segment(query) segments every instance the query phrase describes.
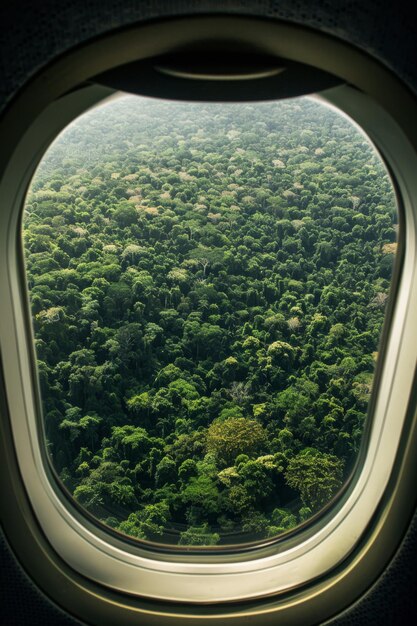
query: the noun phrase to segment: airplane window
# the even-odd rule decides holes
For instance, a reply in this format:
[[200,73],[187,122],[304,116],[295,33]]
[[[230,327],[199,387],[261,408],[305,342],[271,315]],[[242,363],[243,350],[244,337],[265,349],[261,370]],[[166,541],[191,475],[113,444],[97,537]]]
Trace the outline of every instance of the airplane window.
[[3,525],[11,544],[25,568],[52,599],[86,622],[101,624],[224,622],[257,624],[322,622],[354,602],[380,575],[399,545],[414,505],[417,272],[417,204],[415,102],[404,84],[377,60],[336,38],[288,23],[229,16],[198,17],[141,24],[80,45],[35,74],[2,116],[2,154],[0,183],[1,395]]
[[258,103],[190,103],[122,95],[80,116],[59,136],[45,154],[32,181],[24,206],[23,235],[42,408],[42,423],[49,462],[62,488],[86,514],[119,535],[178,549],[222,548],[274,539],[307,523],[347,488],[372,420],[371,398],[398,239],[398,211],[394,188],[380,155],[364,132],[345,114],[312,96]]

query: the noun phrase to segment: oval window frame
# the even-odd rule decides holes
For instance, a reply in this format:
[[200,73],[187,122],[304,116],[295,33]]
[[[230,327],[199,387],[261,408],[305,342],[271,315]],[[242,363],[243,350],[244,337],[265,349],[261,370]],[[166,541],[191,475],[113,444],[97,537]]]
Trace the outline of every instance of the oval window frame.
[[[5,516],[5,529],[14,546],[19,526],[27,524],[36,536],[42,528],[44,550],[77,572],[73,581],[79,576],[84,592],[89,584],[102,590],[95,596],[108,605],[104,588],[110,588],[120,604],[125,593],[164,603],[181,602],[189,606],[188,619],[198,613],[197,605],[254,600],[258,608],[245,610],[267,625],[266,616],[284,610],[288,624],[299,610],[311,611],[326,589],[335,592],[349,578],[353,589],[352,574],[368,571],[371,563],[381,561],[374,549],[384,536],[386,546],[396,520],[396,542],[415,494],[404,468],[416,460],[410,448],[416,430],[412,392],[417,349],[412,342],[417,300],[416,247],[417,184],[411,180],[417,163],[415,130],[411,127],[416,103],[399,81],[367,56],[328,37],[289,24],[245,18],[220,17],[216,18],[188,18],[134,28],[82,47],[59,61],[32,82],[4,117],[3,181],[0,187],[2,250],[0,284],[9,296],[2,302],[0,332],[6,405],[1,411],[5,430],[5,489],[14,505]],[[306,541],[321,547],[317,557],[309,548],[310,561],[289,567],[284,560],[301,548],[306,542],[272,544],[243,559],[241,554],[206,558],[199,555],[184,557],[138,555],[139,550],[130,552],[96,533],[66,511],[48,479],[37,438],[39,434],[35,412],[39,409],[34,372],[34,357],[26,290],[22,280],[22,256],[17,254],[20,211],[26,189],[36,164],[55,135],[85,109],[111,93],[104,88],[88,86],[67,93],[95,74],[150,53],[155,54],[187,41],[195,41],[211,32],[215,37],[230,35],[232,23],[234,40],[261,44],[280,56],[301,62],[307,59],[317,67],[336,74],[363,91],[344,86],[327,91],[326,98],[359,123],[381,151],[401,191],[406,219],[404,265],[384,361],[372,428],[373,434],[386,415],[378,406],[402,416],[396,423],[391,417],[384,439],[386,457],[379,461],[380,481],[371,514],[355,506],[362,521],[361,531],[350,525],[349,540],[327,547],[328,562],[324,560],[320,534],[347,520],[342,508],[350,499],[340,500],[326,525],[321,518],[319,531],[308,534]],[[366,463],[370,464],[369,451],[381,450],[380,438],[371,436]],[[285,585],[276,584],[276,559],[284,568]],[[353,489],[357,493],[368,484],[364,468]],[[110,551],[113,565],[100,570],[100,559]],[[55,524],[58,519],[67,524],[65,532]],[[83,536],[84,547],[76,549],[77,539]],[[228,617],[238,617],[242,612],[229,610]],[[84,550],[94,545],[95,557]],[[400,506],[395,511],[392,502],[399,499]],[[12,437],[18,458],[13,458]],[[114,566],[121,563],[125,574]],[[127,607],[123,615],[133,617]],[[28,519],[21,521],[23,508]],[[59,515],[51,518],[52,509]]]

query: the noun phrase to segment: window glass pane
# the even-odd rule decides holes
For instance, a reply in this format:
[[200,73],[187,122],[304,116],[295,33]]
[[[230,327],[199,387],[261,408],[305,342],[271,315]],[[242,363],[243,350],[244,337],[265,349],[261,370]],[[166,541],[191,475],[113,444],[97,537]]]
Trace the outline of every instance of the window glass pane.
[[107,525],[127,535],[163,544],[206,546],[236,544],[276,536],[297,526],[325,505],[339,491],[357,457],[368,406],[396,248],[397,212],[394,189],[379,155],[364,134],[345,115],[313,98],[254,104],[182,103],[124,96],[97,107],[72,123],[46,153],[29,189],[22,224],[42,401],[45,436],[50,459],[65,486],[82,507]]

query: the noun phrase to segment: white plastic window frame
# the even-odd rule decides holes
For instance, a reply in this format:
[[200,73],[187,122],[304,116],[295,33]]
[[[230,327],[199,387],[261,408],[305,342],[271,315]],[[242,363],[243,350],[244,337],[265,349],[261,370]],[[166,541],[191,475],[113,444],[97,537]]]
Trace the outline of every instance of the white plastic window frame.
[[[389,112],[368,95],[346,85],[329,90],[320,96],[349,115],[372,139],[387,163],[400,193],[404,215],[404,258],[384,354],[365,457],[357,479],[329,513],[288,541],[276,542],[247,553],[194,555],[158,553],[119,542],[96,532],[65,505],[49,478],[40,440],[39,417],[39,397],[34,371],[33,341],[26,285],[24,281],[20,232],[20,218],[26,190],[36,167],[49,144],[65,126],[83,112],[112,94],[110,89],[89,85],[64,96],[42,109],[21,136],[5,166],[0,185],[0,285],[1,292],[0,339],[4,372],[4,382],[13,437],[21,477],[36,519],[53,550],[76,572],[83,577],[115,592],[158,601],[201,605],[225,603],[279,597],[328,577],[346,561],[345,576],[354,566],[354,554],[385,499],[395,464],[400,462],[397,451],[405,445],[401,438],[409,413],[417,355],[415,332],[417,321],[417,269],[416,258],[417,210],[417,154],[409,136]],[[386,505],[376,524],[381,528],[390,509]],[[362,550],[362,558],[371,544],[367,543]]]

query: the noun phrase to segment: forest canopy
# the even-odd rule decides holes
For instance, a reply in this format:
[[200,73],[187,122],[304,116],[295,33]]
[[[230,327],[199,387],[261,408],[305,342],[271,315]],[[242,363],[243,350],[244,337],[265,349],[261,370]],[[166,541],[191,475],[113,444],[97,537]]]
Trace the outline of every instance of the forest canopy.
[[360,445],[372,386],[397,240],[397,211],[393,187],[382,162],[368,138],[345,116],[313,98],[251,104],[174,103],[124,95],[90,111],[71,124],[47,151],[32,182],[25,205],[23,235],[47,448],[51,461],[66,488],[87,511],[113,529],[139,539],[179,545],[204,546],[238,543],[276,536],[307,520],[337,494],[352,468]]

